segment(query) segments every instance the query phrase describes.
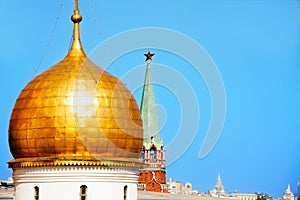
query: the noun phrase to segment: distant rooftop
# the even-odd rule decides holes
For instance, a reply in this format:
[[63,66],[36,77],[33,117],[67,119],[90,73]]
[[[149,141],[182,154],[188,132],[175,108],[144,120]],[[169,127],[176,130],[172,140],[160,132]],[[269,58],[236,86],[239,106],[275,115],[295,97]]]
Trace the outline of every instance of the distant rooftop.
[[176,194],[164,193],[152,192],[138,191],[138,200],[216,200],[223,199],[221,200],[231,199],[229,200],[237,199],[232,197],[230,198],[225,197],[219,198],[215,197],[203,196],[198,196],[183,194]]

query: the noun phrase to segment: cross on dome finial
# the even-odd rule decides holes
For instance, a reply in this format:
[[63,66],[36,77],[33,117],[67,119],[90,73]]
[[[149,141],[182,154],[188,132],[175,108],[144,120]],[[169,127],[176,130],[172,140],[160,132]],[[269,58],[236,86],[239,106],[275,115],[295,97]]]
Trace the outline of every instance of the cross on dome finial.
[[75,10],[78,10],[78,0],[75,0]]
[[150,61],[148,62],[152,61],[152,57],[156,54],[152,54],[149,49],[147,54],[144,54],[145,57],[146,55],[146,60],[144,61]]
[[82,17],[79,13],[79,9],[78,6],[79,8],[78,4],[78,0],[75,0],[75,6],[74,13],[71,18],[71,20],[75,23],[80,23],[82,21]]
[[81,16],[79,11],[78,0],[75,0],[75,6],[74,13],[71,17],[71,19],[74,24],[74,29],[72,45],[70,50],[79,50],[83,52],[82,47],[80,40],[80,31],[79,24],[82,20],[82,16]]

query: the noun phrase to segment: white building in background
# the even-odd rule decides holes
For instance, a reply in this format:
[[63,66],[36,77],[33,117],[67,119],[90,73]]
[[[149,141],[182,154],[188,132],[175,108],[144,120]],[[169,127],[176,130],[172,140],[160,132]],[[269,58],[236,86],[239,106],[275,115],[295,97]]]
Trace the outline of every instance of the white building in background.
[[283,195],[282,199],[285,200],[295,200],[295,197],[293,192],[291,192],[290,186],[288,183],[288,186]]
[[212,197],[219,197],[226,196],[226,193],[223,185],[222,182],[220,175],[219,173],[218,176],[217,181],[215,187],[211,190],[209,190],[209,195]]
[[2,181],[1,180],[0,187],[0,200],[13,200],[14,198],[14,185],[13,180],[12,178],[8,178],[8,180]]
[[182,190],[183,186],[181,182],[177,181],[173,181],[171,177],[168,183],[169,187],[169,192],[172,194],[182,194]]
[[194,195],[198,195],[198,191],[197,190],[193,190],[192,188],[192,184],[188,182],[183,185],[182,183],[178,181],[173,181],[170,177],[169,183],[168,181],[169,189],[169,193],[174,194],[183,194]]
[[183,188],[183,193],[187,194],[191,194],[192,190],[193,192],[192,188],[192,184],[188,182],[186,183],[185,184]]
[[256,200],[257,198],[257,194],[240,193],[237,193],[232,196],[237,198],[237,200]]

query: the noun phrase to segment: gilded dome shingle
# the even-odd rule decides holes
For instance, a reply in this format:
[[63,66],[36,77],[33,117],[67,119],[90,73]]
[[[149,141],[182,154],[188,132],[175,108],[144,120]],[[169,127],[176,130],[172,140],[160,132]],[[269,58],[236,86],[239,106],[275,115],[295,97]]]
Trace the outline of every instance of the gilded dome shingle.
[[34,162],[75,161],[97,161],[101,160],[114,161],[130,161],[137,162],[143,143],[143,137],[142,122],[139,110],[134,98],[131,93],[124,84],[115,77],[92,63],[86,56],[81,47],[79,36],[79,22],[74,22],[74,38],[72,47],[67,56],[60,62],[30,81],[22,91],[17,99],[11,115],[9,130],[9,143],[11,152],[14,158],[10,163]]

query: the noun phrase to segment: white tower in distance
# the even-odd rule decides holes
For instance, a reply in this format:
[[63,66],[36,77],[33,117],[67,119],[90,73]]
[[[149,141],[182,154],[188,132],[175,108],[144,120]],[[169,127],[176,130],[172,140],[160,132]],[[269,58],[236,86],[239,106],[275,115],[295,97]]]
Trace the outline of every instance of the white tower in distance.
[[210,196],[215,197],[225,196],[226,194],[224,187],[222,183],[221,177],[219,172],[217,180],[215,187],[211,190],[209,192]]
[[288,186],[284,193],[282,198],[284,199],[282,200],[294,200],[295,198],[294,199],[294,195],[291,191],[289,183]]

